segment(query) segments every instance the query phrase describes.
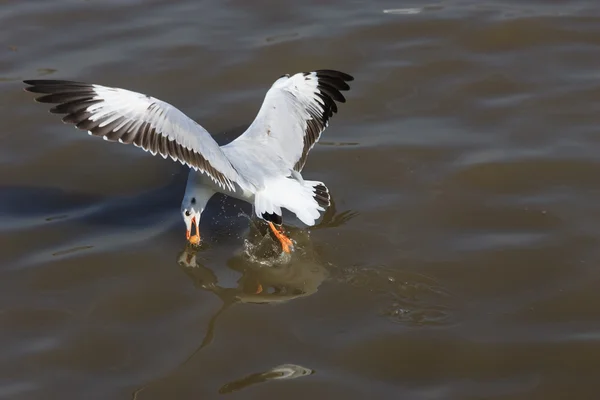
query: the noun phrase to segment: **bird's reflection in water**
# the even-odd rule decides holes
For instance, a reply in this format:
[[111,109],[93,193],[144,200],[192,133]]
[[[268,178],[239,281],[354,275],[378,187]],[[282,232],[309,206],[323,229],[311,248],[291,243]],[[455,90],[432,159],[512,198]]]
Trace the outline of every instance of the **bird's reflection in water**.
[[[227,268],[241,274],[234,287],[226,287],[219,284],[215,271],[206,265],[202,252],[188,246],[179,256],[179,264],[197,288],[212,292],[222,299],[224,303],[280,303],[315,293],[327,276],[327,271],[321,264],[308,254],[305,248],[298,249],[292,254],[277,252],[278,243],[272,240],[268,236],[256,235],[258,240],[246,239],[241,253],[227,260]],[[293,235],[298,244],[299,234]],[[223,268],[217,265],[214,269]]]
[[[178,257],[178,263],[197,288],[212,292],[222,299],[224,304],[243,303],[280,303],[311,295],[317,291],[319,286],[328,277],[328,272],[323,266],[314,250],[307,230],[286,226],[286,230],[295,243],[295,249],[291,254],[282,252],[279,243],[274,238],[266,223],[253,219],[244,214],[249,220],[247,233],[243,242],[242,251],[219,264],[208,266],[209,259],[216,255],[210,251],[211,244],[198,247],[187,245]],[[332,198],[332,204],[323,217],[321,223],[311,229],[313,230],[339,226],[352,218],[357,214],[349,210],[336,215],[335,203]],[[234,288],[219,284],[215,270],[222,270],[225,265],[230,269],[241,274]]]
[[188,359],[192,358],[197,352],[211,343],[213,338],[217,319],[223,312],[236,303],[257,304],[278,304],[314,294],[329,274],[312,252],[308,235],[289,228],[296,243],[296,250],[291,254],[283,253],[277,241],[270,236],[270,230],[257,221],[251,221],[249,231],[244,242],[243,250],[226,261],[226,266],[240,275],[234,285],[224,285],[219,283],[216,272],[223,269],[224,265],[216,265],[211,269],[208,265],[201,247],[187,246],[178,256],[178,264],[197,288],[214,293],[222,300],[223,304],[210,319],[205,336],[200,346]]
[[[241,275],[234,286],[230,287],[219,284],[216,271],[224,266],[215,266],[214,270],[202,263],[202,249],[187,246],[178,256],[178,264],[197,288],[213,293],[222,300],[222,306],[210,317],[204,338],[198,347],[177,367],[167,375],[145,385],[134,392],[132,398],[136,400],[147,387],[171,376],[190,362],[201,350],[210,345],[214,338],[218,319],[230,307],[238,303],[263,304],[279,304],[310,295],[316,292],[321,284],[328,276],[326,269],[303,252],[298,251],[291,256],[282,256],[275,251],[279,244],[265,235],[258,234],[251,239],[246,239],[244,251],[228,260],[227,266]],[[284,364],[262,372],[254,373],[226,384],[219,389],[220,394],[231,393],[255,384],[277,379],[292,379],[313,374],[313,370],[293,364]],[[259,260],[259,254],[266,256]]]

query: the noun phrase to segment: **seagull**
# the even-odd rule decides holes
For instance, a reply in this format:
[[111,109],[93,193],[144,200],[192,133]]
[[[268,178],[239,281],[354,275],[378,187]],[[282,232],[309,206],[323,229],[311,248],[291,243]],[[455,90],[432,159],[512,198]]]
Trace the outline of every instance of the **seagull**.
[[[312,226],[330,204],[329,190],[323,182],[303,179],[301,173],[310,151],[319,140],[333,114],[338,112],[336,102],[345,103],[346,99],[341,92],[349,90],[348,82],[355,78],[340,71],[323,69],[281,76],[270,87],[253,122],[243,134],[228,144],[219,146],[209,132],[174,106],[151,96],[124,89],[67,80],[25,80],[25,91],[43,95],[36,98],[36,102],[56,104],[49,112],[64,115],[62,121],[108,141],[134,145],[153,155],[160,155],[188,166],[190,170],[180,210],[186,227],[186,239],[193,244],[200,244],[199,224],[201,216],[210,198],[217,192],[251,203],[257,217],[267,223],[286,253],[292,252],[293,244],[283,231],[282,209],[290,210],[305,225]],[[190,233],[195,226],[195,234]]]

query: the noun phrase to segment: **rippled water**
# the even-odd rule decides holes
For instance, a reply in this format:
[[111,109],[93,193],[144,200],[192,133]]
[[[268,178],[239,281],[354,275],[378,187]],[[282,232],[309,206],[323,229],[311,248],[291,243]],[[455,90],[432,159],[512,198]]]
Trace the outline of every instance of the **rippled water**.
[[[277,398],[536,399],[597,399],[600,358],[600,131],[600,5],[593,1],[364,1],[293,2],[257,1],[39,1],[5,2],[0,9],[3,36],[0,51],[0,161],[3,171],[0,177],[0,397],[10,399],[116,399]],[[174,104],[224,141],[250,124],[270,84],[283,74],[320,68],[340,69],[355,76],[351,91],[308,161],[303,176],[328,183],[335,203],[316,228],[289,227],[298,249],[290,260],[278,259],[269,238],[245,216],[247,205],[217,195],[200,224],[207,246],[196,253],[187,248],[179,208],[187,172],[183,167],[129,147],[103,142],[63,124],[22,90],[21,80],[41,77],[80,80],[141,91]]]

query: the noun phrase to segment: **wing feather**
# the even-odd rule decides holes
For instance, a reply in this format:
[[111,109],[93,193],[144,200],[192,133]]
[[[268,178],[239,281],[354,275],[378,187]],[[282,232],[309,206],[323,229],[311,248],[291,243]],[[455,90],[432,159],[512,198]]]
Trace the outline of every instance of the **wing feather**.
[[343,104],[346,100],[341,91],[346,91],[350,89],[347,82],[352,81],[353,77],[343,72],[332,70],[319,70],[311,72],[298,73],[292,76],[284,75],[277,80],[268,91],[261,107],[255,119],[249,128],[237,139],[232,142],[227,146],[242,146],[246,140],[261,141],[269,151],[277,151],[279,156],[284,159],[287,168],[297,171],[301,171],[311,150],[320,138],[322,133],[328,125],[329,120],[338,110],[336,101]]
[[67,114],[61,119],[66,123],[75,125],[79,129],[88,131],[90,135],[99,136],[109,141],[115,141],[140,147],[154,155],[159,154],[164,158],[169,157],[207,175],[221,188],[235,190],[234,182],[243,187],[248,184],[239,174],[218,145],[206,130],[170,104],[146,95],[123,89],[79,82],[60,80],[27,80],[25,90],[34,93],[43,94],[35,100],[42,103],[57,104],[49,111],[58,114]]

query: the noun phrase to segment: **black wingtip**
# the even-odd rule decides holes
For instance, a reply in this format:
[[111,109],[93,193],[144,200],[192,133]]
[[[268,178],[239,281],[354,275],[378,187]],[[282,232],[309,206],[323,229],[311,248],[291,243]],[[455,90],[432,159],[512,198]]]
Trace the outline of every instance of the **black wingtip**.
[[32,79],[21,81],[28,86],[23,89],[26,91],[36,93],[53,93],[59,90],[66,89],[67,87],[71,89],[76,88],[87,88],[93,85],[83,82],[74,81],[68,80],[54,80]]
[[31,79],[29,80],[24,80],[23,83],[33,86],[40,85],[50,85],[63,84],[69,81],[49,80],[45,80]]
[[326,123],[328,119],[333,113],[337,113],[337,107],[335,102],[343,103],[347,102],[344,96],[341,92],[350,90],[350,86],[346,82],[353,80],[351,75],[335,70],[321,69],[323,70],[316,70],[315,73],[318,80],[318,88],[321,93],[321,97],[327,110],[324,112],[325,122]]
[[316,70],[317,75],[329,76],[330,77],[340,79],[344,81],[349,82],[354,80],[354,77],[346,73],[336,70],[326,69],[322,69],[320,70]]
[[331,200],[328,188],[324,185],[324,184],[320,183],[314,186],[313,187],[313,191],[314,195],[313,197],[317,202],[319,206],[326,208],[330,206],[330,202]]

